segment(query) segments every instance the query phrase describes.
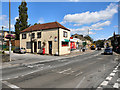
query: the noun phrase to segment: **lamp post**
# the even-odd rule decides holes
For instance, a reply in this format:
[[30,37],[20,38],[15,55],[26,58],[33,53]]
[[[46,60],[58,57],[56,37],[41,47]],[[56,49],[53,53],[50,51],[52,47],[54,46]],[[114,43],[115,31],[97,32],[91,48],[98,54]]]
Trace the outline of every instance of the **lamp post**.
[[[11,5],[10,0],[9,1],[9,34],[11,34]],[[11,62],[11,39],[9,39],[9,50],[10,60]]]

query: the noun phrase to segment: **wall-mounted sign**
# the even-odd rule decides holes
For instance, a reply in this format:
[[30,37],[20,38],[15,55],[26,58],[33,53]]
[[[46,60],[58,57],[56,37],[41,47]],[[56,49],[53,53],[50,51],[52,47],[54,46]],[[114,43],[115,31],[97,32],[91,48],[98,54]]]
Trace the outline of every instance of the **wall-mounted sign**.
[[57,42],[57,37],[56,38],[55,36],[54,41]]

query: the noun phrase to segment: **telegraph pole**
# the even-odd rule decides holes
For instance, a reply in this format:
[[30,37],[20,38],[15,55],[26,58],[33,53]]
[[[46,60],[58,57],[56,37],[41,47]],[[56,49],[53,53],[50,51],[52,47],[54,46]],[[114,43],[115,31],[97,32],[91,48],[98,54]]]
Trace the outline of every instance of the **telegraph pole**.
[[[10,0],[9,1],[9,34],[11,34],[11,5]],[[9,50],[10,60],[11,62],[11,37],[9,40]]]
[[89,28],[88,30],[88,37],[89,35]]
[[3,34],[3,29],[4,27],[2,25],[2,53],[3,51],[3,37],[4,39]]

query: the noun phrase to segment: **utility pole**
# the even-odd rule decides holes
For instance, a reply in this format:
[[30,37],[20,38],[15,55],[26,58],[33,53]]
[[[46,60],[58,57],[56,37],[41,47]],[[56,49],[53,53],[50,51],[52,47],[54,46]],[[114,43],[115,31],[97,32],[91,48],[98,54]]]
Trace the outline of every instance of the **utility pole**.
[[3,29],[4,27],[2,25],[2,53],[3,51],[3,37],[4,39],[3,34]]
[[[9,1],[9,34],[11,34],[11,5],[10,0]],[[11,62],[11,39],[9,39],[9,50],[10,60]]]
[[88,37],[89,35],[89,28],[88,30]]

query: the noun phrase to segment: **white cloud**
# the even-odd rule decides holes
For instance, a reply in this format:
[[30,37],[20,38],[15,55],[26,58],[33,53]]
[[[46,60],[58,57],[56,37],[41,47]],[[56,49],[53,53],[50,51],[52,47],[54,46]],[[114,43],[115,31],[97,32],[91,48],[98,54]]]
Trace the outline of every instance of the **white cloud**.
[[17,16],[16,18],[15,16],[15,22],[17,18],[18,20],[19,18],[19,16]]
[[95,29],[94,27],[94,30],[103,30],[105,28],[97,28]]
[[115,25],[114,28],[118,28],[118,25]]
[[106,21],[102,23],[99,22],[95,24],[91,25],[91,28],[95,30],[102,30],[103,28],[101,27],[106,26],[108,26],[112,23],[110,21]]
[[91,35],[97,34],[90,31],[89,34],[93,34]]
[[[7,20],[9,20],[7,16],[8,15],[0,15],[0,22],[2,22],[2,26],[1,24],[0,27],[1,29],[3,25],[4,29],[4,30],[8,30],[9,28],[9,21]],[[11,24],[11,31],[14,31],[14,26],[15,25]]]
[[39,24],[44,23],[44,18],[40,18],[37,23],[41,23]]
[[84,27],[75,29],[69,29],[73,32],[80,31],[86,31],[90,28],[87,26]]
[[93,12],[88,11],[86,12],[73,14],[69,14],[65,15],[62,24],[63,22],[63,24],[68,22],[71,23],[76,23],[73,25],[79,25],[88,24],[95,23],[102,20],[105,21],[103,20],[107,20],[113,17],[114,14],[118,12],[117,10],[118,6],[116,4],[112,3],[108,6],[106,6],[108,7],[104,10]]

